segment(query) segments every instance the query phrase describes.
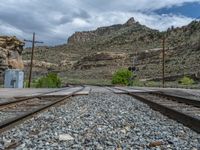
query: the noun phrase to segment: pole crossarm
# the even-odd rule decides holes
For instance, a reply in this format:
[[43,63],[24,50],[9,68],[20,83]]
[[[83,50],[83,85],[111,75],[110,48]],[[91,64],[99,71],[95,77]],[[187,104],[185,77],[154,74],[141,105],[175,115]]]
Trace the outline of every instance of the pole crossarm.
[[[35,45],[36,43],[40,43],[43,44],[45,42],[38,41],[34,41]],[[33,41],[32,40],[28,40],[24,39],[25,42],[29,42],[32,43]]]

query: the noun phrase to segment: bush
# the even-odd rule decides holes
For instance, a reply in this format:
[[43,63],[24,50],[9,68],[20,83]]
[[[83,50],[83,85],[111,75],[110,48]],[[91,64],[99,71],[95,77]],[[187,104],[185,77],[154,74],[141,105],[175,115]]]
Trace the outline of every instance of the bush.
[[183,78],[179,80],[179,83],[183,85],[190,85],[194,84],[194,80],[188,77],[184,76]]
[[115,72],[112,78],[112,84],[126,85],[129,86],[133,84],[133,78],[132,80],[133,74],[133,73],[127,69],[119,69],[119,70]]
[[36,81],[36,88],[57,88],[61,86],[61,80],[58,76],[57,74],[53,73],[49,73],[49,74],[43,77],[42,77]]

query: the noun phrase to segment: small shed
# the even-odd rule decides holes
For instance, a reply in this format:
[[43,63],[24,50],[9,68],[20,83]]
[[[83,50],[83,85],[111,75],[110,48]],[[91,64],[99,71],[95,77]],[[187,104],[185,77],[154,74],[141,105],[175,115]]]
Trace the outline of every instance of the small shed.
[[22,70],[16,69],[9,69],[5,71],[4,84],[4,88],[23,88],[24,82],[24,72]]

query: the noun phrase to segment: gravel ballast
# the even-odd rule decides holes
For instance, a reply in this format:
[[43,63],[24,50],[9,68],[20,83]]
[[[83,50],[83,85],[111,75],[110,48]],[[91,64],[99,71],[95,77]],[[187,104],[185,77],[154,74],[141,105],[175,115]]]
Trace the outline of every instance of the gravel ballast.
[[169,119],[158,112],[152,110],[147,105],[142,103],[127,95],[117,95],[101,88],[99,91],[96,87],[88,96],[80,96],[71,98],[66,104],[59,107],[53,108],[27,121],[23,124],[17,126],[9,131],[2,133],[0,140],[0,149],[10,148],[27,150],[34,149],[92,149],[139,149],[185,149],[185,150],[189,149],[196,150],[200,149],[200,135],[179,123],[170,119]]

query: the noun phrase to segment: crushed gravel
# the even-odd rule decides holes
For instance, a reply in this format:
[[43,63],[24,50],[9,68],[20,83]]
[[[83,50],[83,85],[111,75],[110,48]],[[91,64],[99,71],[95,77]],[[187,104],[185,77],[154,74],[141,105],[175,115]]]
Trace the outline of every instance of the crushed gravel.
[[200,149],[200,135],[179,123],[168,118],[155,111],[151,110],[147,105],[142,103],[127,95],[117,95],[101,88],[99,91],[96,87],[88,96],[80,96],[71,98],[66,104],[56,108],[53,108],[27,121],[23,124],[19,125],[11,130],[3,133],[0,137],[0,149],[10,148],[28,150],[33,149],[46,149],[50,150],[59,149],[109,149],[113,150],[130,149],[174,149],[181,150],[185,149],[198,150]]

